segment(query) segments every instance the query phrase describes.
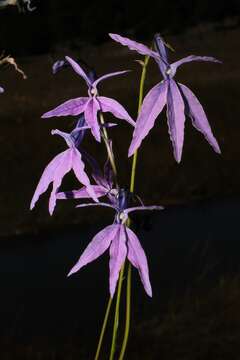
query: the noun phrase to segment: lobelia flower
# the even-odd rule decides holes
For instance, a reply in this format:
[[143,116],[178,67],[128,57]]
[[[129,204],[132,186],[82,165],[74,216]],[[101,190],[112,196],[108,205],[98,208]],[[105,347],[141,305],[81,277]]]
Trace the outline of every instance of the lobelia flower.
[[154,58],[158,65],[164,80],[153,87],[148,93],[144,99],[140,113],[137,120],[129,150],[129,157],[140,147],[142,141],[148,134],[154,125],[156,119],[163,109],[167,104],[167,118],[170,138],[172,142],[175,160],[179,163],[181,160],[184,136],[185,113],[191,118],[193,126],[202,133],[208,142],[217,153],[221,153],[218,143],[214,136],[203,108],[199,101],[189,88],[182,84],[175,82],[174,77],[179,66],[192,61],[207,61],[221,63],[213,57],[191,55],[175,62],[171,64],[169,64],[165,44],[159,34],[155,35],[155,44],[157,51],[153,51],[144,45],[128,39],[116,34],[109,34],[112,39],[143,55],[147,55]]
[[[113,202],[118,190],[113,188],[113,174],[109,159],[108,158],[104,166],[104,172],[101,171],[95,159],[85,152],[82,153],[85,160],[91,165],[92,169],[92,176],[96,184],[97,185],[91,185],[95,193],[97,198],[104,197],[102,196],[107,196],[110,202]],[[86,186],[84,186],[77,190],[66,191],[57,193],[56,197],[61,200],[72,199],[90,198],[91,197],[88,192]]]
[[115,219],[113,224],[106,227],[94,236],[92,240],[86,248],[77,262],[71,270],[68,275],[69,276],[78,271],[86,265],[99,257],[109,248],[110,256],[109,268],[110,272],[109,281],[110,294],[113,298],[120,270],[126,258],[127,258],[134,267],[138,270],[142,283],[147,294],[151,297],[152,295],[152,290],[149,278],[149,273],[147,259],[144,251],[136,235],[126,224],[129,213],[140,210],[161,210],[164,208],[160,206],[141,206],[128,208],[128,201],[127,192],[122,188],[115,197],[115,200],[109,203],[91,203],[78,205],[77,207],[98,206],[104,206],[112,208],[116,211]]
[[[97,116],[98,111],[105,112],[110,112],[117,118],[125,120],[133,126],[135,126],[135,122],[133,120],[124,108],[116,100],[98,95],[97,85],[103,80],[107,79],[107,78],[123,74],[129,71],[121,71],[107,74],[100,77],[95,81],[85,73],[78,63],[77,64],[74,60],[67,56],[66,59],[72,67],[76,73],[82,77],[85,81],[88,87],[88,97],[81,97],[69,100],[52,110],[44,114],[41,118],[47,118],[55,116],[64,116],[71,115],[76,116],[84,112],[85,119],[90,128],[93,135],[97,141],[101,141],[100,131],[100,127]],[[56,64],[54,71],[59,67]]]
[[88,176],[85,171],[85,166],[82,160],[81,152],[78,149],[84,135],[85,130],[90,128],[87,125],[83,126],[78,126],[83,123],[84,119],[81,119],[78,123],[76,128],[70,133],[66,133],[58,130],[52,130],[52,135],[60,135],[66,142],[69,148],[63,152],[59,154],[48,164],[43,173],[38,184],[34,194],[31,202],[30,209],[32,210],[38,200],[40,195],[44,193],[48,188],[51,182],[53,183],[52,191],[49,200],[49,211],[52,216],[53,212],[56,204],[56,195],[59,188],[62,182],[63,177],[71,170],[73,170],[78,180],[86,187],[86,191],[89,195],[94,201],[98,201],[97,195],[95,194],[94,189],[91,185]]

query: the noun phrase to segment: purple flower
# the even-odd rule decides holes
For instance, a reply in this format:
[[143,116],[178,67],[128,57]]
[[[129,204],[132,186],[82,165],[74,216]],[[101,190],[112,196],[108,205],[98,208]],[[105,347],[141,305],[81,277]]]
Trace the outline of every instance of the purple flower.
[[0,93],[1,95],[4,91],[4,87],[3,89],[0,85]]
[[[108,158],[104,166],[104,171],[102,172],[98,164],[94,158],[84,151],[82,153],[83,157],[90,165],[92,169],[92,176],[96,184],[97,185],[91,185],[95,193],[97,198],[107,196],[110,202],[114,203],[114,198],[117,193],[117,189],[113,189],[113,173],[109,159]],[[76,199],[91,198],[87,190],[86,186],[84,186],[77,190],[66,191],[57,193],[57,199],[63,200],[70,199]]]
[[147,259],[144,251],[135,233],[125,225],[128,218],[129,213],[140,210],[162,210],[162,206],[151,206],[127,207],[127,193],[122,189],[121,189],[112,203],[92,203],[79,205],[76,207],[97,206],[104,206],[113,208],[116,212],[114,223],[108,226],[95,235],[75,265],[68,274],[68,276],[80,270],[84,266],[98,258],[109,248],[110,256],[109,268],[110,270],[109,282],[110,294],[113,297],[118,279],[120,270],[126,258],[127,258],[138,271],[146,293],[151,297],[153,295],[149,278],[149,273]]
[[98,111],[106,112],[110,112],[116,117],[127,121],[133,126],[135,126],[135,123],[125,109],[116,100],[98,95],[97,85],[102,81],[110,77],[120,75],[125,73],[128,71],[123,71],[106,74],[94,81],[92,80],[74,60],[67,56],[66,59],[70,64],[76,73],[82,77],[85,81],[88,87],[88,97],[81,97],[69,100],[62,104],[56,108],[44,114],[41,118],[48,118],[54,116],[64,116],[71,115],[75,116],[84,113],[86,122],[90,127],[93,135],[97,141],[101,141],[100,131],[100,127],[98,121],[97,115]]
[[56,203],[56,195],[58,190],[61,185],[63,177],[71,170],[73,170],[77,178],[86,188],[86,190],[90,197],[97,201],[98,201],[97,196],[94,191],[94,189],[91,185],[88,176],[85,171],[85,166],[82,160],[81,152],[77,149],[76,145],[79,139],[76,137],[76,133],[81,133],[90,126],[83,126],[74,129],[70,134],[57,130],[52,130],[52,135],[57,134],[64,138],[69,148],[63,152],[59,154],[48,164],[43,173],[38,184],[34,194],[31,202],[30,209],[33,209],[41,194],[43,194],[48,188],[51,182],[53,183],[52,191],[50,196],[49,203],[49,211],[52,216]]
[[120,36],[116,34],[109,34],[112,39],[143,55],[147,55],[154,58],[158,65],[164,80],[153,87],[146,96],[143,102],[141,110],[136,123],[131,144],[129,150],[129,157],[140,147],[142,141],[148,134],[154,125],[156,119],[163,109],[167,104],[167,118],[170,138],[172,142],[175,160],[179,163],[181,160],[184,137],[185,113],[191,118],[193,126],[202,133],[208,142],[218,154],[221,152],[218,144],[214,136],[203,108],[199,101],[189,88],[182,84],[175,82],[173,79],[179,66],[185,63],[193,61],[202,61],[221,62],[212,57],[200,56],[191,55],[171,64],[168,61],[166,49],[164,42],[158,34],[155,37],[155,44],[157,51],[153,51],[143,45],[136,42]]

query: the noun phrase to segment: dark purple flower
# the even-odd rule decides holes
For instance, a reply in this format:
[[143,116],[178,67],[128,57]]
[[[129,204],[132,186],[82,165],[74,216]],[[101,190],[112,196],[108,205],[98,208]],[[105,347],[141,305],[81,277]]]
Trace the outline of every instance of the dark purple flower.
[[202,106],[192,91],[182,84],[175,82],[174,77],[179,66],[185,63],[193,61],[202,61],[221,62],[212,57],[200,56],[191,55],[171,64],[169,64],[165,45],[160,35],[155,35],[155,44],[157,51],[153,51],[145,46],[116,34],[110,34],[110,37],[114,40],[141,54],[153,57],[158,64],[164,80],[153,87],[146,96],[143,102],[140,114],[137,119],[132,141],[129,150],[129,157],[140,147],[142,141],[147,135],[154,125],[156,119],[163,109],[167,104],[167,114],[169,133],[173,146],[174,156],[177,162],[181,161],[184,136],[185,112],[191,118],[193,126],[202,133],[208,142],[218,154],[220,152],[220,148],[213,134],[205,113]]
[[110,272],[109,281],[110,295],[113,297],[118,279],[120,270],[126,258],[130,261],[133,266],[137,268],[146,293],[151,297],[153,295],[149,278],[149,273],[147,259],[144,251],[135,233],[130,228],[125,225],[128,218],[129,213],[140,210],[161,210],[164,208],[160,206],[141,206],[128,208],[127,194],[122,188],[115,197],[114,201],[107,203],[92,203],[79,205],[76,207],[99,206],[103,206],[113,208],[116,212],[114,223],[108,226],[102,230],[93,238],[75,265],[68,274],[68,276],[80,270],[84,266],[98,258],[100,256],[109,248],[110,254],[110,260],[109,264]]
[[88,97],[81,97],[69,100],[62,104],[56,108],[44,114],[41,118],[48,118],[54,116],[65,116],[69,115],[76,116],[84,112],[85,119],[87,123],[90,127],[93,135],[97,141],[101,141],[100,131],[100,127],[98,121],[97,115],[98,111],[106,112],[110,112],[116,117],[127,121],[133,126],[135,126],[135,123],[125,109],[116,100],[98,95],[97,85],[102,81],[110,77],[120,75],[125,73],[128,71],[123,71],[111,73],[105,75],[93,81],[74,60],[67,56],[66,59],[70,64],[76,73],[82,77],[85,81],[88,87]]
[[56,195],[61,184],[63,178],[70,170],[74,171],[75,175],[79,181],[81,183],[85,186],[86,190],[90,197],[97,201],[98,201],[97,195],[95,194],[94,189],[91,185],[88,176],[85,171],[85,166],[80,152],[76,146],[76,139],[75,135],[80,132],[90,127],[88,126],[83,126],[74,129],[70,134],[57,130],[52,130],[52,135],[57,134],[64,138],[69,148],[56,156],[48,165],[45,169],[41,177],[32,199],[30,209],[33,209],[41,194],[43,194],[48,188],[51,182],[53,183],[52,191],[50,196],[49,203],[49,211],[52,216],[53,212],[56,204]]

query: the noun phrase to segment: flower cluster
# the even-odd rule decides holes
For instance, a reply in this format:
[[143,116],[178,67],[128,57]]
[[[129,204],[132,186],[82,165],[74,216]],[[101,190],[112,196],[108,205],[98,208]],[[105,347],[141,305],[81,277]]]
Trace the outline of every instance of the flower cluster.
[[[46,167],[40,179],[31,202],[32,210],[41,195],[46,191],[52,182],[52,189],[49,200],[49,211],[52,215],[57,201],[71,199],[91,199],[95,202],[82,203],[78,204],[77,208],[96,206],[112,208],[115,212],[113,223],[96,234],[68,275],[73,274],[100,256],[109,248],[110,258],[109,268],[110,272],[109,281],[110,295],[113,297],[121,269],[126,259],[138,270],[142,283],[147,294],[152,297],[152,290],[149,278],[147,258],[137,236],[129,227],[129,214],[135,211],[144,210],[162,210],[162,206],[144,206],[142,202],[137,206],[129,206],[133,195],[117,184],[113,151],[111,142],[107,134],[107,129],[117,124],[107,123],[102,118],[102,113],[109,112],[117,118],[128,122],[133,128],[133,135],[129,150],[129,156],[133,155],[137,150],[154,125],[156,119],[166,104],[169,133],[173,146],[174,156],[177,162],[181,161],[184,138],[184,132],[185,114],[191,118],[193,126],[202,133],[208,142],[216,152],[220,154],[220,149],[209,124],[205,113],[199,101],[189,88],[182,84],[178,83],[174,80],[178,67],[185,63],[193,61],[201,61],[220,62],[212,57],[191,55],[173,63],[169,63],[167,53],[166,44],[158,33],[154,38],[155,51],[142,44],[115,34],[109,34],[112,39],[143,55],[153,58],[159,67],[163,80],[156,85],[149,91],[144,100],[136,122],[131,117],[122,105],[114,99],[98,95],[98,86],[100,82],[109,78],[125,74],[128,71],[120,71],[107,74],[97,78],[92,71],[87,73],[76,61],[69,57],[56,62],[53,66],[54,73],[67,66],[71,66],[76,73],[84,80],[87,86],[87,96],[71,99],[44,114],[41,118],[49,118],[55,116],[72,116],[77,117],[76,124],[70,134],[57,129],[52,130],[52,134],[62,136],[68,148],[56,156]],[[97,143],[103,139],[108,151],[108,159],[102,171],[94,158],[84,150],[82,143],[83,137],[90,130]],[[72,170],[81,185],[80,189],[63,192],[60,189],[63,177]],[[85,169],[86,163],[90,166],[93,185]],[[98,200],[105,197],[105,201]]]

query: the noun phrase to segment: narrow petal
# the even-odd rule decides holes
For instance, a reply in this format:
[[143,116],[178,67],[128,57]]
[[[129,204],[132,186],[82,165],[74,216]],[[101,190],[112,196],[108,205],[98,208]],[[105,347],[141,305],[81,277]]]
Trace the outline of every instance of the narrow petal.
[[166,71],[169,66],[167,54],[165,43],[160,35],[161,34],[155,34],[154,38],[155,46],[159,54],[160,55],[158,60],[157,61],[157,65],[158,63],[161,72],[164,78],[167,78]]
[[96,87],[99,83],[100,82],[111,77],[120,75],[130,72],[130,70],[126,70],[124,71],[120,71],[107,74],[100,77],[95,81],[94,82],[92,85],[94,87]]
[[71,149],[72,153],[72,167],[75,174],[75,175],[80,182],[81,183],[86,186],[86,189],[90,196],[97,202],[98,202],[98,199],[94,191],[94,189],[91,185],[88,176],[85,171],[85,165],[83,161],[82,160],[81,153],[75,148],[73,148]]
[[184,126],[185,122],[184,107],[184,101],[175,81],[171,79],[169,82],[168,92],[167,99],[167,113],[169,133],[173,146],[175,160],[179,163],[181,161],[182,151],[184,139]]
[[138,149],[141,144],[143,139],[148,135],[149,131],[153,128],[155,121],[157,117],[161,112],[166,103],[168,85],[168,81],[163,81],[152,88],[149,92],[144,99],[139,116],[136,122],[136,126],[133,134],[133,138],[130,146],[128,155],[131,156]]
[[[57,193],[57,199],[65,200],[66,199],[76,199],[87,198],[91,198],[91,197],[88,192],[86,186],[83,186],[82,188],[78,190],[74,190],[70,191],[62,192]],[[110,191],[102,186],[96,185],[91,185],[92,190],[93,189],[95,194],[97,198],[104,196]]]
[[119,277],[119,273],[124,262],[127,254],[126,239],[125,226],[123,225],[114,225],[118,227],[118,230],[115,236],[112,241],[110,248],[110,260],[109,264],[110,274],[109,280],[110,294],[112,298],[113,298],[115,291],[117,282]]
[[111,34],[110,32],[109,36],[114,40],[124,46],[126,46],[131,50],[137,51],[139,54],[143,55],[147,55],[154,58],[159,58],[159,56],[157,52],[153,51],[149,48],[146,46],[142,44],[121,36],[117,34]]
[[90,88],[92,83],[90,79],[84,71],[76,61],[75,61],[70,57],[66,56],[65,58],[69,63],[77,74],[81,76],[86,82]]
[[191,62],[194,61],[202,61],[209,62],[222,63],[222,62],[218,60],[213,57],[203,56],[199,56],[191,55],[189,56],[188,56],[175,62],[170,65],[171,71],[171,75],[174,76],[178,67],[185,63]]
[[62,160],[55,169],[54,174],[52,191],[49,200],[49,211],[50,215],[52,215],[54,211],[56,204],[56,199],[57,201],[56,195],[60,186],[61,186],[62,180],[65,175],[71,170],[72,166],[72,154],[71,149],[69,149],[64,152],[64,157],[63,155]]
[[149,278],[149,272],[147,260],[145,253],[136,235],[131,229],[127,228],[126,229],[126,230],[128,238],[127,247],[128,245],[128,252],[127,256],[132,265],[137,268],[146,293],[151,297],[152,297],[152,290]]
[[115,210],[118,210],[115,207],[110,204],[101,202],[97,202],[95,203],[88,203],[77,205],[76,208],[80,208],[87,207],[96,206],[109,207]]
[[134,207],[128,208],[124,210],[124,213],[128,214],[135,211],[139,211],[152,210],[162,210],[165,208],[161,206],[137,206],[139,207]]
[[118,226],[114,225],[110,225],[105,228],[97,234],[95,236],[89,244],[75,265],[71,270],[68,275],[69,276],[74,273],[78,271],[84,266],[93,261],[103,254],[107,249],[109,247],[112,240],[115,236],[118,230]]
[[89,99],[90,98],[84,97],[79,97],[81,98],[72,99],[67,101],[50,111],[42,115],[42,118],[47,118],[55,116],[67,116],[69,115],[76,116],[84,112],[86,106]]
[[101,141],[100,128],[99,123],[98,125],[97,113],[99,109],[100,108],[98,103],[95,98],[91,98],[88,102],[85,109],[85,119],[89,126],[91,127],[91,131],[96,140],[99,142]]
[[58,154],[47,166],[43,172],[32,199],[30,207],[31,211],[33,209],[41,194],[42,194],[47,191],[48,188],[50,184],[54,179],[55,174],[56,170],[60,164],[64,161],[65,156],[65,152]]
[[216,153],[221,153],[218,143],[213,134],[206,115],[202,106],[196,97],[191,90],[184,85],[183,84],[179,84],[181,90],[186,101],[186,109],[187,113],[191,119],[194,127],[203,134],[206,139],[211,146],[212,146]]
[[101,111],[104,112],[110,112],[117,118],[125,120],[133,126],[135,127],[135,123],[134,121],[127,112],[122,105],[115,100],[114,99],[100,96],[97,97],[97,98],[100,104]]

